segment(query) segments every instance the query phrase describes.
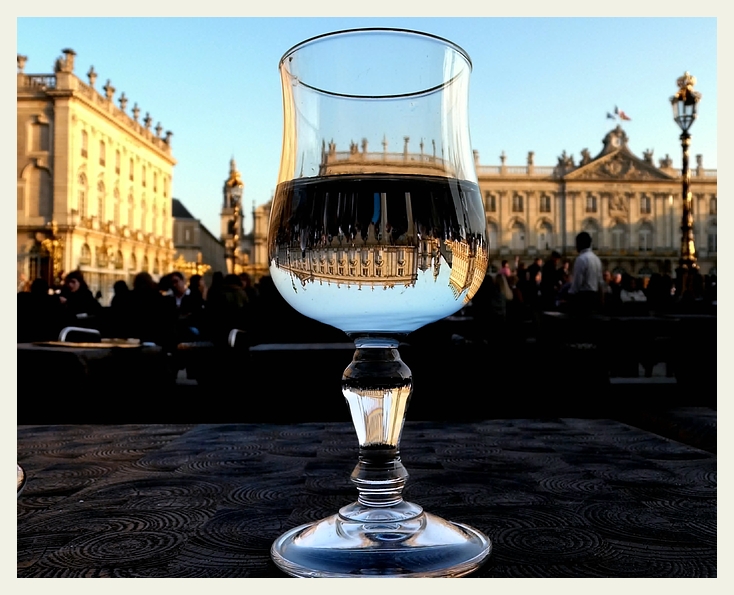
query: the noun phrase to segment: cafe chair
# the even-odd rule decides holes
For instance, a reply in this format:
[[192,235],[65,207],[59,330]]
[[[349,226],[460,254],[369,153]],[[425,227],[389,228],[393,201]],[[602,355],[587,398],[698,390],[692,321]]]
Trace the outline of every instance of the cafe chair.
[[239,329],[233,328],[230,332],[228,336],[228,344],[231,348],[236,349],[249,349],[249,337],[246,331]]
[[74,342],[101,343],[101,334],[99,330],[77,327],[70,326],[62,329],[58,339],[61,342]]

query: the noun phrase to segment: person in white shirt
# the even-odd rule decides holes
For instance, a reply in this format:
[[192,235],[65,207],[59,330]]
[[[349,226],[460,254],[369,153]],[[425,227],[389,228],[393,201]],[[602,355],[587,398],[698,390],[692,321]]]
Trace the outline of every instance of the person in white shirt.
[[576,313],[587,314],[598,312],[602,307],[604,300],[604,288],[603,269],[601,261],[597,255],[593,253],[591,236],[586,232],[580,232],[576,237],[576,248],[579,254],[573,265],[572,280],[569,292],[571,310]]

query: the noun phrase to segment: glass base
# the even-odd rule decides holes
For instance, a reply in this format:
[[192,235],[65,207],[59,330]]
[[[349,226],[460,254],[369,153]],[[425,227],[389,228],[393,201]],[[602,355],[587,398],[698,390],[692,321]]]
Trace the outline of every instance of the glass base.
[[469,526],[448,521],[423,511],[419,506],[404,501],[395,506],[382,508],[364,507],[357,502],[341,509],[339,513],[315,522],[299,526],[280,536],[272,545],[271,556],[278,567],[291,576],[307,578],[330,577],[334,578],[363,577],[407,578],[412,577],[460,577],[473,572],[484,562],[491,552],[491,542],[485,535]]

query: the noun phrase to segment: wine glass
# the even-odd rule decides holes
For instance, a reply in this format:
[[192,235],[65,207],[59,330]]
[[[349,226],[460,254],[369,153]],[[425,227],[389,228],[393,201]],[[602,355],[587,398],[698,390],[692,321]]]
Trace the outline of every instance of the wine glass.
[[351,476],[359,499],[323,520],[292,528],[273,543],[270,556],[285,573],[301,577],[395,577],[464,576],[479,567],[491,552],[491,541],[476,529],[440,518],[401,498],[408,475],[399,455],[400,436],[412,390],[412,374],[397,352],[401,336],[458,311],[475,293],[485,278],[488,256],[484,211],[475,173],[467,113],[470,59],[464,50],[452,42],[430,34],[395,28],[360,28],[324,34],[299,43],[286,52],[280,62],[284,117],[284,132],[279,176],[269,221],[268,244],[270,273],[274,284],[289,304],[305,315],[343,330],[355,343],[354,359],[343,374],[342,387],[359,440],[359,459]]

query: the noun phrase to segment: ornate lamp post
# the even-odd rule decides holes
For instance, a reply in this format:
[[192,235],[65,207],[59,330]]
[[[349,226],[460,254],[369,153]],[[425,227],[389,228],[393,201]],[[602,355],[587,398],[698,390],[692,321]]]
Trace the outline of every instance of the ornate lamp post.
[[691,288],[693,273],[698,272],[698,267],[693,232],[693,208],[690,187],[689,149],[691,136],[689,130],[696,118],[697,112],[697,105],[701,98],[701,94],[693,90],[696,80],[688,71],[683,76],[677,79],[678,90],[676,94],[670,98],[673,110],[673,118],[682,131],[680,136],[683,157],[682,166],[682,189],[683,205],[681,225],[681,252],[679,262],[679,271],[682,275],[680,286],[681,294]]
[[50,285],[55,286],[60,285],[61,280],[63,249],[64,245],[62,237],[58,235],[58,226],[55,220],[50,223],[50,235],[40,243],[49,255],[51,262],[51,276]]
[[230,163],[230,175],[225,184],[225,206],[232,209],[232,215],[229,221],[229,227],[225,244],[227,264],[229,273],[236,273],[237,257],[239,250],[239,245],[241,236],[242,216],[241,200],[243,196],[244,186],[233,158]]

